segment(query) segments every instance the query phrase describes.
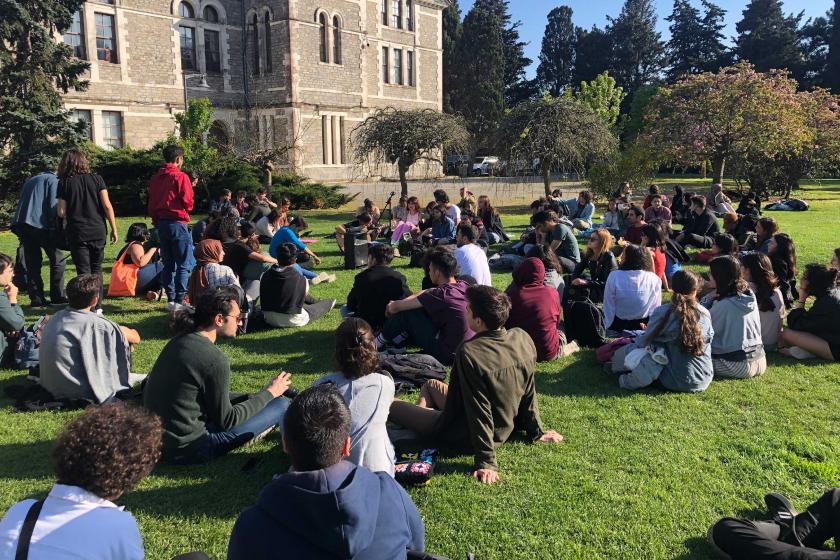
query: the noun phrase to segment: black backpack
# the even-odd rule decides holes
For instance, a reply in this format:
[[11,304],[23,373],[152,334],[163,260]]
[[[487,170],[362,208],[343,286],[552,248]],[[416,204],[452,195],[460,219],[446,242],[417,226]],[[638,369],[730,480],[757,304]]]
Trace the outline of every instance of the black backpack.
[[607,342],[605,319],[602,310],[589,299],[573,301],[568,301],[564,309],[564,316],[567,341],[576,340],[581,347],[598,348]]
[[424,354],[408,354],[394,355],[380,354],[380,366],[381,370],[391,375],[395,383],[397,392],[401,392],[415,390],[431,379],[442,381],[446,379],[447,368],[432,356]]

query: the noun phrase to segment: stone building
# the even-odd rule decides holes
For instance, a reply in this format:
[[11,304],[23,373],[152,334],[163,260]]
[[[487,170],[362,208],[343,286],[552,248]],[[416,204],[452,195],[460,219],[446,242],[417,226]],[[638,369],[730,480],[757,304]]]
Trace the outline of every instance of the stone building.
[[217,144],[239,150],[292,146],[288,159],[301,174],[318,179],[353,179],[368,171],[353,166],[349,143],[350,131],[378,107],[442,109],[442,12],[447,0],[102,0],[85,2],[63,40],[74,48],[76,56],[90,61],[88,91],[68,93],[63,100],[77,118],[89,122],[90,138],[101,146],[147,147],[175,130],[174,115],[184,109],[185,98],[209,97],[217,112],[210,136]]

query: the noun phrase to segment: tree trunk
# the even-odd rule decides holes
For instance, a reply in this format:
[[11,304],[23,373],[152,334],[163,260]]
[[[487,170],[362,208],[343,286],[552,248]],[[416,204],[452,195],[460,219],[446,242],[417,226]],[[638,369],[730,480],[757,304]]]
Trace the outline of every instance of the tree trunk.
[[408,165],[404,164],[401,158],[398,162],[399,175],[401,186],[401,196],[406,197],[408,196],[408,192],[407,175]]
[[712,160],[713,170],[713,184],[723,184],[723,178],[725,170],[726,159],[722,156],[717,156]]
[[545,196],[547,197],[551,196],[551,181],[550,166],[541,163],[541,167],[543,178],[545,192]]

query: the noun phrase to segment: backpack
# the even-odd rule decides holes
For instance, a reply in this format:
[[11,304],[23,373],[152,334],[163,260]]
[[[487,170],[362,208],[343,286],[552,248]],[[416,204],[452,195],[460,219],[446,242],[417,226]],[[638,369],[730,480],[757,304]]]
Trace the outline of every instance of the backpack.
[[43,315],[31,326],[25,330],[21,331],[14,350],[14,365],[22,370],[39,366],[39,348],[41,344],[41,335],[44,327],[50,319],[50,315]]
[[430,379],[445,380],[446,376],[446,367],[432,356],[424,354],[410,354],[390,355],[382,353],[380,357],[380,369],[392,376],[398,392],[415,390],[423,385]]
[[568,301],[564,309],[564,314],[567,340],[577,340],[579,345],[592,348],[598,348],[607,342],[605,319],[602,310],[589,299],[574,301]]
[[426,250],[426,249],[421,242],[414,242],[408,254],[410,257],[409,267],[417,267],[423,267],[423,260]]

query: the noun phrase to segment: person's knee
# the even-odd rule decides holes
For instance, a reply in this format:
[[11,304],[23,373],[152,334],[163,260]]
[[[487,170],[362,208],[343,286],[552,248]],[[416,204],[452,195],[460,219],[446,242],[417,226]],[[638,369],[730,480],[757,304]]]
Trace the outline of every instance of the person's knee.
[[744,532],[748,527],[749,522],[734,518],[722,518],[712,526],[711,533],[713,544],[725,552],[729,552],[736,548],[739,544],[743,544],[744,536]]

